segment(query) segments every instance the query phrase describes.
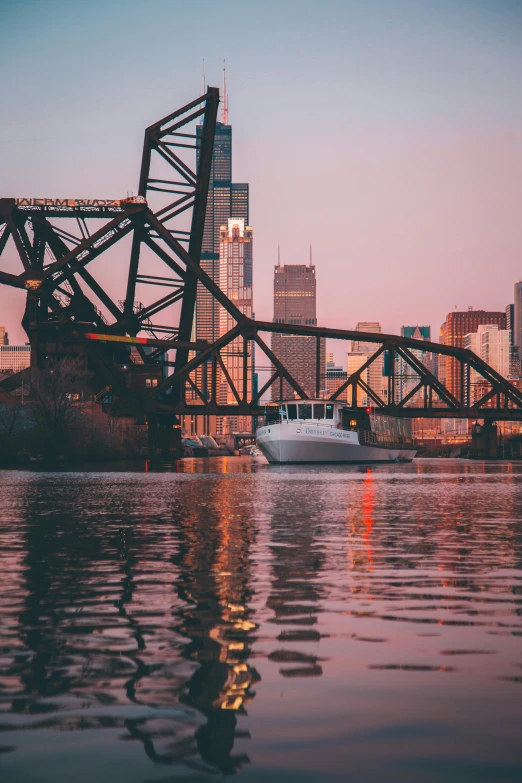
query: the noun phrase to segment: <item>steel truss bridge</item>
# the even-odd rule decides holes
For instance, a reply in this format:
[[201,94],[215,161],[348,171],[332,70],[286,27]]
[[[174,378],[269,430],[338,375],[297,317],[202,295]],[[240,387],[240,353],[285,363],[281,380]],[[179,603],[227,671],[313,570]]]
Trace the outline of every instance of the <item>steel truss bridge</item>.
[[[330,399],[346,398],[355,409],[363,396],[377,410],[408,418],[463,418],[491,420],[522,420],[522,393],[471,351],[398,336],[258,321],[245,316],[200,265],[219,97],[218,88],[209,88],[205,94],[146,129],[137,196],[116,200],[0,198],[0,262],[8,261],[0,266],[0,284],[27,292],[23,323],[32,347],[32,364],[37,367],[63,354],[85,356],[93,372],[98,400],[109,401],[113,415],[132,415],[151,424],[177,422],[179,415],[261,415],[265,409],[262,400],[274,385],[276,398],[282,396],[284,381],[292,388],[297,399],[320,397],[324,384],[321,363],[321,343],[324,338],[376,344],[376,352],[331,395]],[[315,389],[304,389],[269,345],[271,333],[302,336],[315,343]],[[197,288],[216,301],[231,317],[234,327],[211,343],[193,340]],[[452,366],[458,392],[451,392],[421,360],[419,352],[436,354]],[[368,385],[366,371],[385,355],[388,370],[386,399]],[[262,354],[271,369],[263,387],[252,391],[253,347],[257,358]],[[242,366],[240,383],[231,377],[226,358],[233,342]],[[400,374],[406,366],[414,382],[403,395]],[[4,380],[4,388],[13,388],[17,378]],[[228,388],[227,404],[223,404],[223,383]],[[170,365],[172,373],[165,378],[164,366]]]

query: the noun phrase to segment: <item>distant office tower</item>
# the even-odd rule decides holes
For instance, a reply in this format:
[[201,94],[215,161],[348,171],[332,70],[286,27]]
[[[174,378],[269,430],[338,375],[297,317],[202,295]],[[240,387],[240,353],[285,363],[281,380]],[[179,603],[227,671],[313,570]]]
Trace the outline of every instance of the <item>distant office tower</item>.
[[[347,377],[350,378],[354,373],[359,371],[363,365],[367,362],[371,355],[360,352],[354,352],[350,351],[347,355]],[[358,385],[357,390],[356,403],[357,407],[364,407],[374,404],[374,400]],[[360,375],[361,381],[368,386],[370,386],[369,372],[369,368],[365,368]],[[350,387],[346,398],[349,405],[352,405],[352,391]]]
[[[497,324],[483,324],[478,327],[477,332],[467,334],[464,339],[464,347],[472,351],[501,375],[507,378],[510,374],[510,331],[499,329]],[[470,374],[471,397],[470,404],[474,403],[488,393],[491,387],[475,370],[471,369]],[[492,399],[491,405],[495,404]]]
[[[213,156],[201,256],[201,265],[204,270],[215,282],[219,284],[220,268],[220,231],[222,226],[227,226],[229,218],[240,218],[244,220],[245,225],[249,225],[249,186],[245,183],[232,183],[232,126],[218,121],[216,128]],[[198,283],[195,323],[195,336],[197,340],[216,340],[219,333],[219,307],[212,295]],[[202,135],[202,126],[198,126],[196,132],[198,138]],[[199,149],[197,156],[199,166]]]
[[513,345],[518,347],[520,356],[522,357],[522,281],[514,283],[514,294],[513,317],[513,324],[512,328],[513,332]]
[[[396,401],[402,399],[410,393],[419,383],[420,377],[406,360],[399,356],[396,362],[396,387],[398,394]],[[401,329],[401,336],[418,340],[431,341],[431,330],[430,326],[403,326]],[[435,375],[433,365],[432,354],[424,350],[414,349],[409,349],[414,356],[431,372]],[[414,406],[423,404],[423,391],[421,390],[411,397],[408,405]]]
[[[245,219],[229,218],[226,225],[222,226],[220,233],[220,271],[219,284],[221,289],[243,314],[252,319],[252,229],[245,225]],[[247,374],[243,376],[244,358],[243,338],[237,338],[222,351],[224,365],[240,397],[245,390],[248,399],[252,394],[253,368],[253,356],[250,343],[247,359]],[[252,423],[251,417],[239,417],[223,417],[217,419],[217,434],[251,431]],[[221,370],[219,384],[219,403],[223,405],[235,405],[237,401],[228,381],[225,373]],[[226,310],[219,306],[220,337],[234,327],[236,322]],[[242,388],[246,381],[246,389]]]
[[30,367],[31,353],[31,349],[30,345],[5,345],[0,345],[0,374],[13,374]]
[[[274,273],[274,322],[299,325],[317,325],[316,306],[316,267],[310,263],[309,265],[276,265]],[[306,393],[311,397],[316,396],[316,338],[304,336],[273,334],[271,346],[273,351]],[[295,391],[286,380],[282,383],[276,381],[272,386],[272,399],[294,399]],[[321,339],[320,343],[319,390],[322,395],[325,390],[325,340]]]
[[[384,358],[381,353],[361,375],[361,380],[369,386],[374,393],[384,401],[387,401],[388,388],[387,381],[384,377]],[[351,344],[351,349],[348,355],[348,362],[347,367],[348,377],[361,368],[380,347],[379,343],[368,342],[353,340]],[[358,322],[355,328],[356,331],[378,334],[382,333],[380,322]],[[372,397],[358,390],[357,401],[358,406],[373,406],[377,403]],[[347,401],[351,404],[351,395]]]
[[[445,345],[463,348],[466,334],[478,332],[478,326],[492,324],[502,330],[506,330],[506,316],[505,312],[477,310],[470,308],[466,311],[455,311],[448,313],[446,320],[442,325],[440,331],[440,342]],[[457,397],[460,397],[460,370],[458,362],[452,357],[439,356],[439,378],[446,386],[450,393]]]
[[6,345],[10,345],[9,344],[8,334],[5,328],[5,326],[0,325],[0,346]]
[[[514,327],[514,304],[510,304],[505,307],[506,321],[506,329],[510,332],[513,337]],[[513,343],[513,338],[511,342]]]
[[[245,225],[249,225],[249,185],[245,183],[232,183],[232,127],[228,123],[227,98],[224,92],[222,122],[217,122],[216,127],[208,196],[201,255],[201,267],[216,284],[220,285],[220,228],[227,225],[231,217],[244,219]],[[193,330],[194,339],[212,342],[218,338],[220,331],[220,312],[218,303],[209,291],[198,282]],[[197,416],[185,418],[184,425],[195,433],[215,433],[217,424],[215,417],[203,417]],[[199,367],[194,374],[194,379],[200,387],[204,385],[203,378],[211,376],[210,360],[206,367]],[[187,398],[196,404],[200,401],[195,392],[187,390]],[[204,126],[197,126],[196,132],[197,140],[201,139]],[[197,165],[199,167],[199,148],[196,153]]]
[[[340,366],[335,364],[333,353],[326,353],[326,380],[325,387],[327,392],[327,396],[330,396],[339,389],[339,388],[347,379],[347,372]],[[338,399],[342,400],[346,400],[346,390],[340,394]]]
[[[521,375],[521,359],[520,346],[515,343],[515,305],[512,304],[507,305],[505,310],[506,314],[506,328],[510,334],[510,377],[517,378]],[[521,284],[516,284],[517,286]]]
[[510,345],[510,376],[512,379],[521,377],[521,363],[520,350],[518,346]]

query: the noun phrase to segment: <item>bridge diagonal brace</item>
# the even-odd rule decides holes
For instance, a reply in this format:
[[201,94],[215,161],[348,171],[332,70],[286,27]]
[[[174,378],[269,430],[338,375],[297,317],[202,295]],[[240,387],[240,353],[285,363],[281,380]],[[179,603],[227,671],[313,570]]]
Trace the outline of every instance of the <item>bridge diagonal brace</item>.
[[173,259],[146,233],[143,240],[166,264],[173,271],[177,273],[182,280],[185,278],[186,273],[184,269]]
[[240,397],[233,381],[223,361],[219,351],[216,351],[216,357],[218,362],[225,377],[238,404],[241,405],[242,401]]
[[522,406],[522,393],[518,389],[503,378],[498,372],[488,365],[473,352],[469,351],[469,355],[468,362],[482,377],[492,385],[496,393],[501,393],[507,396],[518,406]]
[[4,222],[4,229],[0,236],[0,255],[1,255],[11,235],[11,231],[8,225]]
[[446,402],[451,409],[458,410],[462,407],[459,402],[417,358],[410,351],[407,347],[397,345],[396,348],[397,353],[402,356],[405,361],[415,370],[424,381],[434,389],[442,400]]
[[277,369],[256,395],[252,399],[250,405],[254,406],[279,377],[279,373]]
[[301,399],[307,400],[309,397],[294,378],[290,374],[275,354],[268,347],[257,332],[254,332],[252,339],[256,342],[265,354],[278,370],[278,374],[288,382],[297,393]]
[[[159,234],[161,238],[186,265],[185,277],[188,278],[188,272],[192,273],[237,322],[246,324],[252,321],[240,311],[205,271],[198,264],[193,261],[191,256],[187,250],[179,243],[152,213],[148,211],[146,219],[154,229]],[[185,331],[188,331],[187,342],[190,338],[190,334],[192,327],[192,320],[190,320],[190,329],[187,329],[188,323],[184,323]],[[186,339],[181,337],[182,327],[182,322],[180,319],[180,339]],[[194,281],[194,298],[195,296],[195,286],[197,281]],[[185,285],[185,291],[187,291],[187,279]]]
[[5,215],[5,221],[13,239],[20,259],[26,273],[30,273],[33,265],[33,261],[31,249],[25,245],[30,245],[27,236],[25,237],[26,241],[24,242],[19,225],[15,221],[13,213]]
[[336,400],[347,388],[357,382],[362,373],[366,371],[371,365],[386,349],[386,344],[383,344],[375,353],[370,356],[368,360],[345,381],[328,399],[332,401]]
[[365,382],[359,377],[355,383],[356,387],[358,384],[366,394],[371,397],[378,407],[382,409],[386,408],[386,404],[376,392]]
[[19,289],[26,290],[26,286],[21,276],[11,274],[6,272],[0,271],[0,284],[5,284]]
[[[68,265],[72,268],[84,266],[94,258],[128,233],[133,227],[131,217],[145,208],[141,205],[134,205],[108,223],[77,246],[67,254],[45,269],[45,279],[48,279]],[[86,253],[82,259],[77,259],[82,253]],[[53,278],[54,282],[58,279],[61,283],[60,278]]]
[[477,410],[477,411],[481,410],[482,406],[499,392],[494,388],[488,392],[481,398],[471,406],[471,410]]
[[208,400],[207,399],[203,394],[197,385],[192,379],[189,374],[185,379],[188,384],[189,384],[196,394],[197,394],[204,404],[207,404]]
[[405,407],[407,402],[417,393],[425,386],[425,382],[422,378],[419,383],[403,398],[397,403],[397,407],[401,408]]
[[194,370],[215,352],[225,346],[239,335],[241,327],[237,325],[214,343],[210,344],[195,357],[178,369],[150,392],[148,396],[152,398],[156,398],[181,381],[191,372]]

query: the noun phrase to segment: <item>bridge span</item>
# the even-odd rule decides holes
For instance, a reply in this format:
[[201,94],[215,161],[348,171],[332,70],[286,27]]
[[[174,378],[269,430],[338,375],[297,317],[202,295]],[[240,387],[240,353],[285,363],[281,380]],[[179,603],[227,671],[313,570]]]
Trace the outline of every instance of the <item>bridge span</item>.
[[[210,87],[205,94],[146,128],[137,195],[119,199],[0,198],[0,284],[27,292],[23,324],[31,344],[34,368],[65,355],[85,356],[93,373],[94,394],[116,415],[131,416],[155,426],[175,427],[180,415],[262,415],[267,394],[280,399],[286,382],[298,400],[324,395],[321,367],[321,341],[328,339],[374,343],[377,351],[328,398],[346,398],[351,406],[360,408],[362,395],[377,410],[408,418],[464,418],[488,421],[522,421],[522,392],[469,350],[409,338],[314,326],[280,324],[250,319],[244,315],[200,265],[219,96],[219,89]],[[315,341],[315,389],[304,389],[270,345],[271,334],[301,335]],[[233,326],[213,343],[192,340],[197,288],[225,310]],[[442,357],[456,368],[457,387],[449,390],[418,356],[427,352]],[[366,372],[375,361],[384,362],[387,371],[386,394],[369,386]],[[252,382],[254,352],[270,368],[266,382],[257,390]],[[232,350],[241,364],[241,383],[233,382],[225,358]],[[19,267],[19,273],[7,272],[1,263],[11,251]],[[415,381],[404,394],[399,380],[404,366]],[[223,404],[222,386],[226,386],[228,402]]]

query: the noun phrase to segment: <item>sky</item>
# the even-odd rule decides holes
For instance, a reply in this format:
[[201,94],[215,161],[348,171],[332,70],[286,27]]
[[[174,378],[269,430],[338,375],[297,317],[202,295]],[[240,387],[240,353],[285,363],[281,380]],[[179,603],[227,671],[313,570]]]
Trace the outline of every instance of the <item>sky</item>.
[[[144,127],[200,95],[202,59],[209,84],[220,86],[223,58],[226,62],[230,122],[233,128],[233,179],[250,183],[252,225],[254,233],[254,307],[257,318],[272,320],[273,269],[280,243],[282,263],[307,263],[311,241],[317,276],[319,325],[352,329],[358,321],[380,321],[384,332],[397,333],[403,325],[430,324],[435,338],[447,312],[458,306],[499,310],[513,301],[513,283],[522,277],[522,0],[153,0],[92,0],[88,3],[71,0],[0,0],[0,67],[3,75],[0,117],[0,196],[119,198],[136,191]],[[8,327],[12,342],[26,341],[20,325],[24,294],[0,286],[0,322]],[[121,283],[108,268],[101,273],[113,289]]]

